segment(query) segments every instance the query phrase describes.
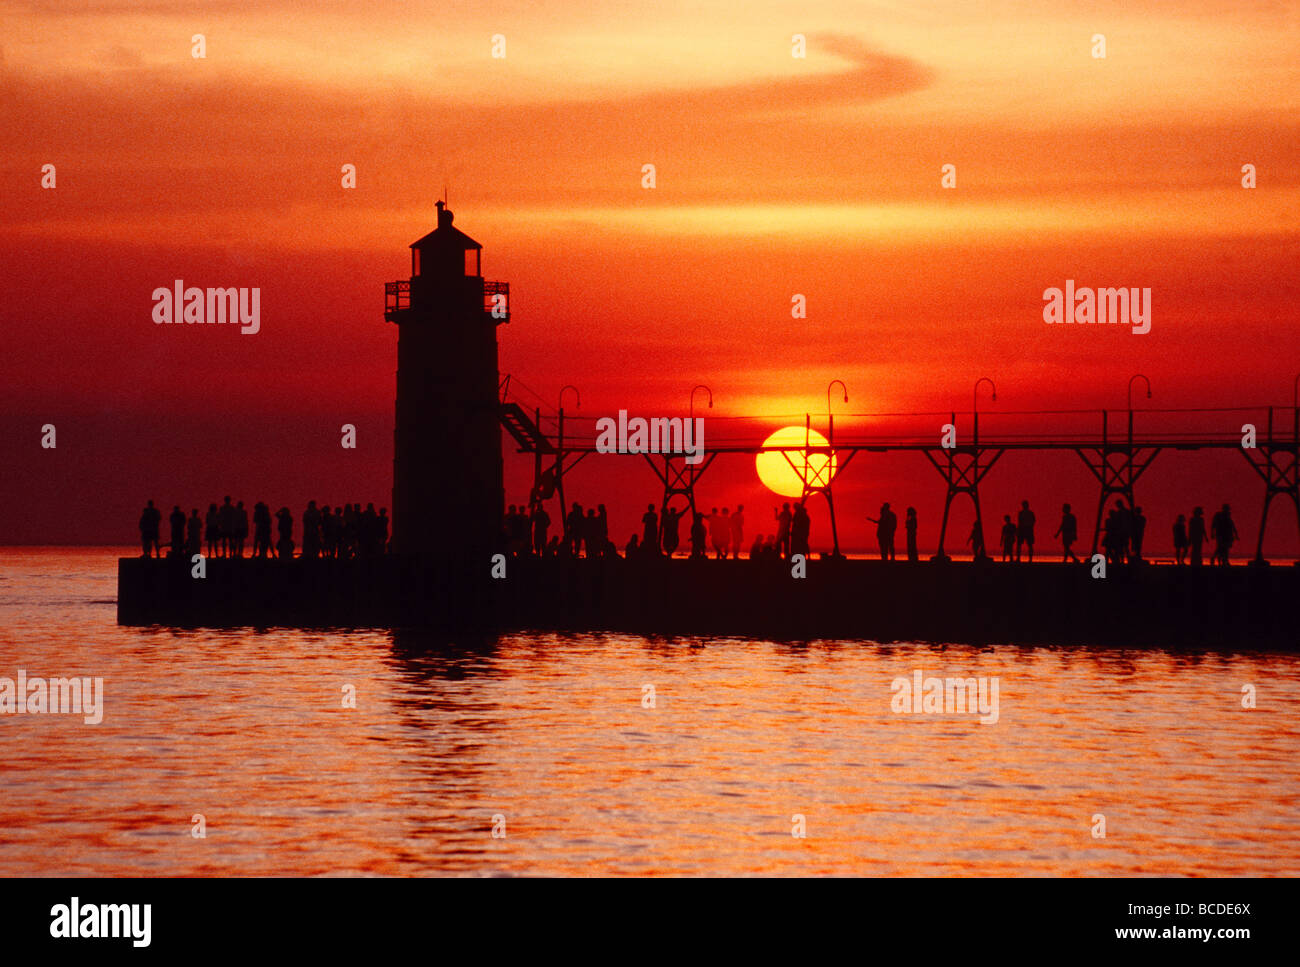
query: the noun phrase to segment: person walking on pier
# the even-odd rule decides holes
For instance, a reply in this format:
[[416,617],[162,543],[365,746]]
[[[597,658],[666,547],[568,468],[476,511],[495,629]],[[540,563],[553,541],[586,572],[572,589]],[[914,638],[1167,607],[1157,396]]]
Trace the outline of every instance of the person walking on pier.
[[1201,566],[1203,562],[1202,548],[1207,536],[1206,524],[1203,507],[1194,508],[1192,519],[1189,523],[1188,536],[1191,552],[1190,562],[1192,566]]
[[283,507],[275,513],[279,538],[276,546],[277,556],[282,559],[289,559],[293,558],[294,544],[292,537],[293,521],[291,513],[287,507]]
[[[338,537],[337,520],[328,502],[324,502],[320,515],[320,537],[321,555],[327,559],[333,559],[337,554]],[[256,506],[254,512],[255,527],[258,518]],[[255,557],[257,541],[255,536]]]
[[186,523],[186,556],[191,558],[202,553],[202,537],[203,523],[197,508],[193,508],[191,514]]
[[1173,526],[1173,541],[1177,565],[1184,565],[1188,547],[1188,532],[1185,515],[1179,513]]
[[709,516],[709,535],[715,554],[715,559],[723,560],[727,557],[730,535],[730,523],[727,509],[723,508],[720,514],[718,508],[713,507]]
[[662,523],[662,545],[665,555],[671,558],[679,546],[680,542],[679,526],[681,517],[684,512],[670,507],[664,509]]
[[638,544],[638,549],[646,554],[654,554],[659,545],[659,518],[653,504],[647,504],[647,510],[641,519],[643,526],[642,534]]
[[789,502],[784,502],[779,512],[774,509],[774,518],[778,524],[776,539],[783,559],[788,559],[791,553],[791,542],[792,516]]
[[[1015,550],[1017,529],[1009,514],[1005,514],[1001,532],[1002,562],[1008,562],[1015,560]],[[979,539],[975,536],[979,530],[979,521],[977,520],[972,528],[972,541]]]
[[314,500],[310,500],[302,516],[302,558],[314,559],[319,556],[320,548],[320,531],[321,515]]
[[[531,521],[532,537],[534,553],[539,557],[544,556],[548,541],[548,535],[551,519],[543,504],[539,501],[534,508]],[[386,522],[386,517],[381,512],[381,516]]]
[[1066,503],[1062,509],[1062,518],[1057,530],[1053,536],[1061,538],[1063,549],[1063,563],[1072,561],[1076,564],[1079,560],[1072,550],[1072,545],[1077,538],[1077,518],[1072,512],[1070,504]]
[[919,554],[917,540],[918,519],[916,509],[908,506],[905,517],[906,547],[907,561],[912,562],[919,561]]
[[1033,562],[1034,528],[1036,517],[1030,509],[1028,500],[1023,500],[1021,509],[1018,514],[1017,522],[1016,551],[1015,559],[1020,562],[1021,558],[1022,547],[1027,549],[1027,562]]
[[896,515],[891,511],[889,502],[884,502],[881,507],[878,518],[867,517],[868,521],[876,524],[876,533],[881,560],[895,560],[894,541],[894,536],[896,528]]
[[236,529],[235,536],[235,556],[242,559],[245,544],[249,531],[249,516],[242,500],[236,503],[234,515]]
[[265,558],[269,555],[271,547],[271,517],[268,505],[263,502],[259,501],[254,505],[253,518],[254,540],[253,557],[258,558]]
[[1107,562],[1113,564],[1124,564],[1127,558],[1130,541],[1131,518],[1122,500],[1117,500],[1114,506],[1107,515],[1103,528],[1104,533],[1103,542]]
[[1116,563],[1122,564],[1132,561],[1131,548],[1133,529],[1133,515],[1131,510],[1122,499],[1118,499],[1115,506],[1115,551]]
[[342,533],[340,545],[340,557],[349,558],[356,556],[358,532],[358,516],[360,508],[350,503],[345,503],[342,518]]
[[233,550],[234,538],[236,528],[235,509],[231,501],[231,497],[226,495],[218,512],[219,530],[219,545],[222,557],[230,557]]
[[[376,557],[382,552],[378,535],[378,516],[372,502],[368,502],[360,517],[361,552],[363,557]],[[521,555],[527,555],[529,545],[528,524],[527,519],[520,508],[520,528],[522,532],[522,546]]]
[[216,558],[219,549],[220,539],[220,523],[218,507],[216,503],[210,503],[209,507],[204,520],[204,535],[207,547],[207,558]]
[[1147,521],[1140,506],[1135,506],[1132,511],[1130,541],[1132,562],[1139,564],[1142,560],[1142,551],[1145,529]]
[[582,507],[578,502],[574,501],[570,511],[565,519],[565,526],[564,543],[569,549],[570,556],[577,558],[581,549],[585,517]]
[[139,524],[141,535],[143,557],[161,556],[160,543],[161,512],[156,509],[152,500],[148,500],[146,508],[142,512]]
[[173,512],[169,515],[170,533],[170,542],[169,557],[180,557],[184,549],[186,525],[186,517],[178,505],[174,505]]
[[744,531],[744,506],[739,504],[730,521],[730,542],[733,559],[739,559],[743,549]]
[[800,502],[796,507],[791,521],[790,536],[791,554],[802,554],[806,560],[810,555],[810,541],[811,519],[804,502]]
[[1229,566],[1229,556],[1232,544],[1238,539],[1239,535],[1234,523],[1231,518],[1229,505],[1225,503],[1222,508],[1213,518],[1211,528],[1211,535],[1216,542],[1213,563],[1217,563],[1221,566]]
[[690,558],[706,559],[707,553],[706,549],[707,533],[703,515],[696,511],[690,530],[690,539],[691,547]]

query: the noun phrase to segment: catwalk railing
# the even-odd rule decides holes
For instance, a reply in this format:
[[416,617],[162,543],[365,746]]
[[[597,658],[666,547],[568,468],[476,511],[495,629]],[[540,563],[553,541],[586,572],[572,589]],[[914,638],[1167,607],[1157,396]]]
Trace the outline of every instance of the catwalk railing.
[[[1260,562],[1269,509],[1274,497],[1287,497],[1300,517],[1300,406],[1211,408],[939,411],[902,413],[812,413],[756,416],[714,416],[699,408],[672,415],[630,412],[625,419],[704,419],[703,453],[697,465],[685,464],[683,453],[634,451],[647,459],[664,487],[663,508],[680,498],[695,512],[695,484],[718,455],[781,452],[804,481],[801,501],[819,493],[828,501],[835,552],[839,550],[834,518],[833,483],[858,453],[915,452],[923,454],[947,482],[938,556],[943,557],[949,511],[956,496],[969,495],[975,506],[977,526],[982,534],[978,484],[1007,451],[1074,451],[1088,467],[1100,487],[1092,549],[1096,551],[1106,502],[1120,497],[1133,506],[1135,485],[1162,450],[1238,450],[1265,483],[1265,497],[1254,558]],[[619,413],[577,414],[530,404],[516,397],[506,398],[509,383],[503,384],[503,419],[522,452],[535,454],[534,501],[563,496],[563,477],[590,453],[623,452],[600,446],[602,429],[619,423]],[[774,431],[792,426],[804,430],[803,439],[787,430],[794,442],[768,443]],[[808,458],[834,451],[837,467],[826,474],[825,462]]]

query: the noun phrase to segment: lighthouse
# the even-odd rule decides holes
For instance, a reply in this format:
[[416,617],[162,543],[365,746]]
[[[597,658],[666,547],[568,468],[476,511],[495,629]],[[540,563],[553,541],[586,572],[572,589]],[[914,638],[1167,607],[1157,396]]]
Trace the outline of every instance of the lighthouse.
[[385,284],[385,319],[398,327],[393,495],[392,553],[409,557],[430,556],[445,563],[457,560],[485,568],[501,533],[504,497],[496,327],[509,320],[509,284],[482,278],[480,244],[453,226],[453,214],[442,201],[437,202],[437,228],[411,244],[411,278]]

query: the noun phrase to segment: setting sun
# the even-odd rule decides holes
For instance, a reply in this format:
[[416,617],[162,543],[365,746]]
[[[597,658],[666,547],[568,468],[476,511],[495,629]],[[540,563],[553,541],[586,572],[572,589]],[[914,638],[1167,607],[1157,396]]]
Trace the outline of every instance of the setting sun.
[[[767,449],[756,456],[756,470],[762,483],[778,495],[801,498],[805,479],[810,483],[828,483],[837,470],[837,461],[834,453],[816,452],[820,448],[828,447],[828,439],[818,432],[801,426],[787,426],[770,435],[764,442],[764,448],[789,448],[785,449]],[[829,459],[829,474],[824,473]]]

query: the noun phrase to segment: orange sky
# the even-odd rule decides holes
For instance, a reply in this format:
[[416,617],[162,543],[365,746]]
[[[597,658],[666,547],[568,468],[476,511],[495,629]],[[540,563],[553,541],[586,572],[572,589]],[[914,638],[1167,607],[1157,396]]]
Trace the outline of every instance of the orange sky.
[[[406,246],[433,226],[432,203],[447,185],[458,226],[484,244],[484,275],[511,281],[514,318],[501,332],[502,367],[551,400],[565,382],[580,385],[584,413],[681,412],[692,385],[709,384],[721,415],[821,411],[829,379],[844,379],[855,412],[963,407],[976,376],[994,376],[1005,408],[1121,406],[1131,373],[1150,375],[1157,405],[1286,404],[1300,361],[1295,323],[1300,149],[1300,6],[1293,3],[1109,2],[618,4],[576,2],[295,4],[104,0],[70,11],[55,1],[0,6],[0,254],[4,447],[14,466],[0,497],[16,513],[0,540],[130,539],[139,502],[208,502],[212,484],[299,507],[307,498],[388,500],[395,332],[383,321],[380,283],[409,274]],[[153,327],[149,293],[179,277],[192,284],[262,288],[262,333]],[[1066,280],[1153,288],[1151,333],[1045,326],[1041,292]],[[923,501],[932,521],[937,477],[918,465],[852,468],[865,513],[884,499]],[[654,478],[598,470],[584,499],[641,504]],[[1248,509],[1258,507],[1258,488],[1241,465],[1189,500],[1211,505],[1225,488]],[[748,466],[719,473],[714,501],[767,502]],[[1081,465],[1043,489],[1049,504],[1067,483],[1084,506],[1096,500]],[[361,428],[358,452],[339,453],[336,427],[349,421]],[[57,452],[39,450],[39,424],[61,425]],[[807,296],[808,319],[790,318],[791,294]],[[957,165],[957,189],[940,188],[940,166]],[[357,165],[357,188],[340,187],[342,164]],[[57,189],[39,187],[45,163],[57,165]],[[1258,168],[1258,188],[1240,187],[1244,163]],[[794,33],[807,35],[807,58],[790,56]],[[640,187],[644,163],[657,166],[657,187]],[[206,58],[191,57],[192,34],[206,35]],[[506,36],[506,58],[491,57],[492,35]],[[1090,56],[1096,33],[1106,35],[1106,59]],[[74,511],[104,501],[104,517]]]

